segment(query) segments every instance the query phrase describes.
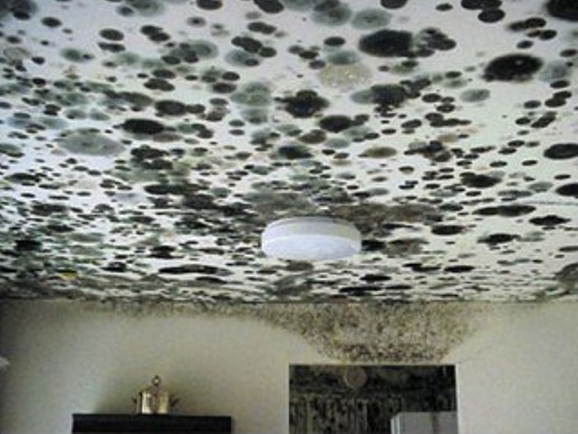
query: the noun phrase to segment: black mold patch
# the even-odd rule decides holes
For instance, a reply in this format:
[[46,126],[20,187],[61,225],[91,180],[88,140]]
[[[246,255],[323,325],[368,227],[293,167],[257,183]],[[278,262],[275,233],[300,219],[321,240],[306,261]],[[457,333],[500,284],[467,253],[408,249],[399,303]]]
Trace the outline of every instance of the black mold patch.
[[351,18],[352,12],[348,5],[346,3],[339,0],[322,0],[313,8],[312,21],[317,24],[328,26],[340,26],[346,23]]
[[182,201],[182,206],[185,208],[197,210],[210,210],[219,208],[214,202],[214,198],[212,196],[204,194],[189,194],[184,197]]
[[448,162],[453,158],[453,154],[448,150],[444,144],[438,141],[432,141],[428,142],[418,142],[410,144],[409,149],[404,153],[407,155],[412,155],[417,154],[422,156],[434,162]]
[[464,232],[465,228],[463,226],[457,225],[438,225],[432,227],[432,233],[436,235],[448,236],[460,234],[460,233]]
[[544,157],[552,159],[567,159],[571,158],[578,157],[578,144],[574,143],[562,143],[553,145],[544,151]]
[[333,115],[331,116],[327,116],[321,119],[319,123],[320,128],[333,133],[338,133],[358,124],[356,121],[347,116],[341,115]]
[[329,102],[325,99],[321,97],[313,90],[302,90],[293,95],[295,96],[288,97],[282,100],[284,104],[284,109],[294,117],[297,118],[308,118],[313,116],[329,106]]
[[380,159],[389,158],[397,154],[397,152],[394,148],[383,146],[379,147],[373,147],[365,150],[359,157]]
[[2,18],[5,14],[9,13],[15,18],[19,20],[28,20],[37,13],[38,7],[35,1],[29,0],[6,0],[1,2],[0,3],[0,18]]
[[444,269],[445,272],[452,273],[465,273],[473,271],[475,268],[474,266],[466,265],[456,265],[454,266],[449,266],[445,268]]
[[419,263],[407,263],[409,264],[404,264],[404,267],[410,269],[414,272],[419,273],[431,273],[439,271],[441,267],[439,266],[430,266]]
[[103,270],[108,272],[117,273],[123,273],[127,271],[127,264],[123,262],[118,261],[109,262],[106,266],[102,267]]
[[428,57],[432,55],[437,51],[448,51],[454,49],[457,45],[456,41],[455,41],[449,37],[440,30],[436,28],[426,28],[418,33],[415,38],[416,47],[412,54],[417,57]]
[[576,288],[578,285],[578,262],[574,262],[576,263],[571,263],[566,265],[556,273],[556,278],[562,283],[571,287],[572,288]]
[[194,193],[199,191],[202,187],[189,184],[150,184],[144,186],[144,189],[147,193],[155,195],[166,195],[170,194],[175,195],[185,195]]
[[384,249],[385,247],[385,243],[381,241],[369,239],[370,240],[362,240],[362,250],[365,252],[371,252],[380,251]]
[[102,29],[99,33],[100,36],[105,39],[116,42],[124,39],[124,33],[120,31],[115,29],[107,28],[106,29]]
[[533,56],[525,54],[511,54],[509,55],[501,56],[494,59],[486,66],[483,77],[489,81],[521,82],[530,80],[537,71],[542,67],[543,61]]
[[409,32],[384,29],[362,37],[359,42],[359,50],[367,54],[372,56],[385,58],[390,57],[409,57],[412,40],[412,34]]
[[484,207],[476,210],[474,213],[479,215],[488,216],[515,217],[518,217],[526,215],[531,213],[535,211],[536,207],[529,205],[500,205],[502,206],[488,207]]
[[479,189],[488,188],[493,186],[501,182],[501,180],[497,178],[490,176],[482,174],[476,174],[468,172],[461,174],[463,184],[469,187]]
[[555,17],[574,22],[578,21],[578,3],[572,0],[549,0],[546,6],[549,14]]
[[291,160],[295,160],[312,158],[313,156],[305,146],[295,145],[287,145],[279,147],[278,151],[277,151],[280,157],[286,159]]
[[16,251],[21,252],[29,252],[38,250],[41,248],[42,244],[40,241],[32,239],[18,239],[20,240],[16,240],[15,245],[14,247]]
[[578,252],[578,245],[576,246],[565,246],[561,247],[558,249],[560,252],[569,253]]
[[[0,273],[3,274],[7,274],[16,273],[19,271],[14,268],[7,267],[2,265],[0,265]],[[1,12],[0,10],[0,18],[2,17]]]
[[401,106],[409,96],[406,88],[400,85],[375,85],[368,89],[357,92],[351,95],[352,102],[363,104],[375,104],[377,107],[379,112],[382,113],[386,112],[393,108]]
[[387,243],[385,251],[388,256],[401,256],[416,255],[422,252],[423,245],[427,244],[427,241],[417,238],[402,238],[393,240]]
[[6,178],[9,182],[17,184],[26,185],[30,186],[40,182],[41,178],[39,175],[31,173],[21,172],[16,172],[7,176]]
[[299,141],[305,144],[316,144],[323,143],[325,140],[327,135],[326,134],[323,130],[314,129],[300,136],[299,137]]
[[545,215],[547,216],[533,218],[528,221],[534,225],[543,226],[554,226],[570,222],[570,219],[563,218],[556,215]]
[[262,60],[256,54],[252,54],[242,50],[232,50],[227,54],[225,59],[233,66],[238,67],[246,67],[250,68],[259,66]]
[[126,6],[120,6],[118,9],[119,14],[125,16],[130,16],[135,14],[135,13],[145,17],[154,17],[162,14],[165,10],[163,2],[159,0],[125,0]]
[[556,191],[559,195],[566,196],[574,197],[574,198],[578,199],[578,183],[571,183],[563,185],[556,189]]
[[10,157],[16,158],[20,158],[25,155],[24,154],[23,150],[19,147],[13,144],[9,143],[0,143],[0,154],[3,154]]
[[61,27],[62,23],[59,19],[52,17],[44,17],[41,22],[42,22],[43,26],[44,24],[46,27],[53,28]]
[[157,121],[149,119],[128,119],[123,123],[122,128],[126,131],[133,134],[146,135],[155,135],[163,132],[165,128],[163,124]]
[[380,0],[380,2],[381,6],[387,9],[397,9],[401,8],[405,6],[408,0]]
[[222,8],[222,0],[197,0],[196,3],[197,5],[200,9],[212,11],[215,10]]
[[219,278],[212,276],[203,276],[195,278],[195,282],[198,284],[207,285],[215,285],[222,286],[228,283],[228,282],[220,278]]
[[478,18],[481,22],[490,23],[495,23],[501,21],[505,16],[506,15],[504,11],[500,9],[491,9],[489,10],[483,10],[483,11],[479,13]]
[[173,254],[175,250],[175,246],[167,246],[164,245],[160,246],[155,246],[151,248],[150,257],[152,257],[162,259],[172,259],[175,257]]
[[289,261],[285,269],[290,272],[308,272],[313,271],[314,267],[310,262],[302,261]]
[[65,214],[67,211],[67,207],[61,204],[53,203],[36,203],[32,205],[31,213],[41,216],[50,216],[54,214]]
[[282,2],[278,0],[252,0],[258,8],[264,12],[270,14],[276,14],[282,12],[284,9]]
[[365,274],[361,279],[366,282],[368,283],[372,283],[388,281],[392,280],[391,276],[380,274]]
[[159,114],[169,116],[184,116],[187,112],[187,106],[183,103],[179,101],[171,100],[160,100],[155,103],[155,107]]
[[493,245],[508,243],[512,241],[520,238],[520,236],[515,234],[501,233],[495,233],[479,239],[478,238],[478,242],[481,243]]
[[176,58],[176,63],[183,63],[194,64],[202,60],[212,59],[218,56],[218,46],[208,40],[191,40],[189,41],[182,42],[170,50],[167,55],[163,57],[163,60],[170,65],[174,63]]
[[231,274],[231,272],[225,269],[207,265],[191,264],[173,267],[167,267],[161,268],[157,271],[162,274],[201,274],[214,275],[227,276]]
[[362,296],[366,295],[372,292],[379,291],[383,288],[376,286],[364,285],[366,286],[351,286],[340,288],[339,291],[341,293],[350,295],[355,296]]

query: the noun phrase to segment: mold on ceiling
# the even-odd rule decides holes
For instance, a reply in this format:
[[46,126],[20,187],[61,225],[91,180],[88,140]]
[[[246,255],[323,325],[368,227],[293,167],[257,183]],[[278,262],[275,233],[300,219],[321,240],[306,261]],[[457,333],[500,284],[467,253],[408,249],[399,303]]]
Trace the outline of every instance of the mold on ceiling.
[[[495,301],[578,300],[578,2],[571,0],[464,0],[458,1],[340,0],[2,0],[0,10],[0,298],[204,302],[282,302],[479,300]],[[259,247],[260,232],[274,219],[302,215],[334,216],[352,221],[363,233],[362,253],[346,260],[311,263],[265,258]]]

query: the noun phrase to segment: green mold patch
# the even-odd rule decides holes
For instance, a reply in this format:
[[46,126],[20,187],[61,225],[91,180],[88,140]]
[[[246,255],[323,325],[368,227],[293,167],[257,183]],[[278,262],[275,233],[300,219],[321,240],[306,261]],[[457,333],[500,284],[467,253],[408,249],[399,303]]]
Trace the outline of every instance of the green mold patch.
[[119,142],[97,133],[89,131],[78,131],[62,139],[58,142],[61,147],[72,154],[78,154],[92,156],[100,156],[105,157],[118,155],[125,150],[125,146]]

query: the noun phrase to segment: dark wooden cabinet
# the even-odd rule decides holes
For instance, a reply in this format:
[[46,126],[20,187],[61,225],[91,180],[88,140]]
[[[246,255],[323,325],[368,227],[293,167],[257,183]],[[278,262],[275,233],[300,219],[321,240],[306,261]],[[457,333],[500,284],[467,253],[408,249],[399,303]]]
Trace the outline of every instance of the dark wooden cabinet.
[[163,433],[168,434],[219,434],[232,433],[232,418],[227,416],[191,416],[169,415],[153,415],[145,414],[131,415],[109,414],[73,414],[72,434],[95,434],[99,433],[120,434],[138,433],[143,434]]

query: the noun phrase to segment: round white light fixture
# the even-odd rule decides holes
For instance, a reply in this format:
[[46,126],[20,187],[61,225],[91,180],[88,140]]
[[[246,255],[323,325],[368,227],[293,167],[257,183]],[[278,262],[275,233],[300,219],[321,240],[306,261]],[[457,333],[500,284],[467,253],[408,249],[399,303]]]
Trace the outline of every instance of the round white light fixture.
[[354,225],[342,220],[324,217],[296,217],[274,221],[268,225],[262,235],[261,244],[262,249],[267,256],[284,259],[308,261],[323,260],[331,260],[343,258],[359,253],[361,249],[361,235]]

